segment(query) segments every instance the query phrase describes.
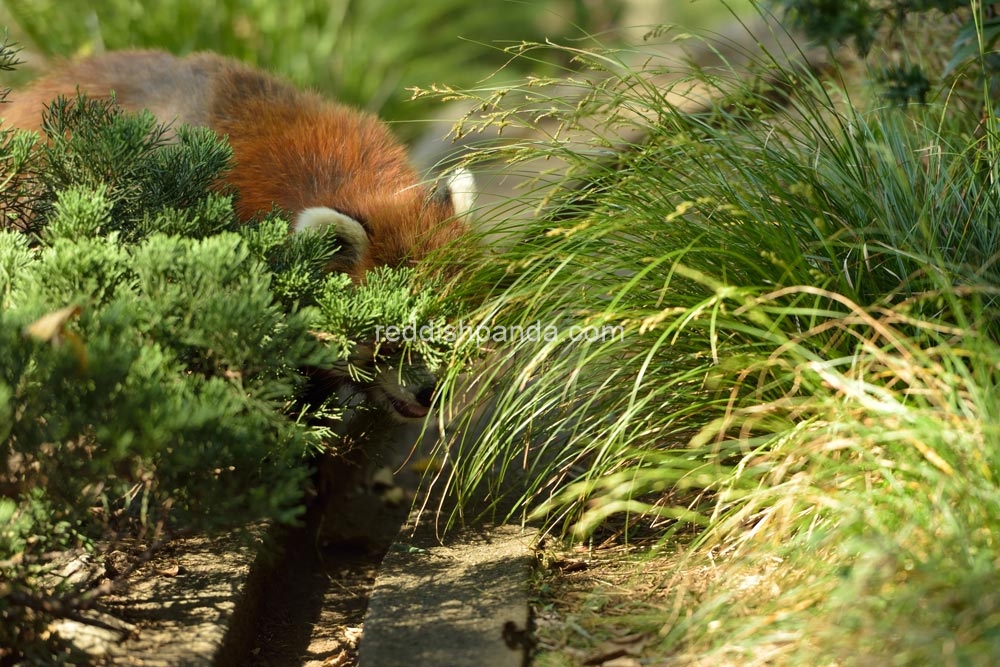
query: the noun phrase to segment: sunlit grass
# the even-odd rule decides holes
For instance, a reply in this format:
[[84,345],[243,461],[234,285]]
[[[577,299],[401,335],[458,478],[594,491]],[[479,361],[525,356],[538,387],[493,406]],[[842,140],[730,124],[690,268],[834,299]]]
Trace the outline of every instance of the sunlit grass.
[[[535,142],[481,154],[513,170],[544,157],[570,175],[533,202],[540,214],[518,225],[495,254],[461,274],[447,297],[481,304],[470,324],[505,329],[535,325],[558,332],[548,339],[469,340],[469,359],[486,354],[480,366],[457,365],[444,394],[470,428],[455,427],[438,483],[465,508],[483,497],[555,533],[583,538],[610,524],[659,532],[663,540],[685,538],[689,562],[710,559],[719,576],[694,608],[660,633],[660,649],[689,664],[861,664],[885,659],[897,664],[989,664],[1000,652],[1000,597],[987,592],[996,588],[998,370],[1000,366],[996,316],[998,239],[994,141],[984,139],[975,100],[956,98],[909,109],[851,102],[849,95],[772,55],[754,77],[735,71],[698,74],[698,82],[719,94],[719,104],[697,111],[670,105],[670,92],[609,54],[575,55],[594,71],[560,83],[558,100],[538,80],[515,92],[478,91],[489,121],[545,129]],[[574,327],[620,327],[618,336],[572,341]],[[517,114],[490,105],[519,98],[533,111]],[[745,577],[754,577],[769,594],[748,594]]]

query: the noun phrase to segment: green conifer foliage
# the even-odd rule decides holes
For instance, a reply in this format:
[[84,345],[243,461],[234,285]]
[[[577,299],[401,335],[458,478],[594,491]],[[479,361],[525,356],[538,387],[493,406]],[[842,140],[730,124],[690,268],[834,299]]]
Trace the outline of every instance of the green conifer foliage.
[[363,289],[354,289],[346,278],[320,271],[335,249],[329,231],[290,235],[288,224],[275,212],[247,225],[236,223],[231,198],[218,184],[232,154],[224,141],[206,130],[160,127],[149,114],[127,114],[112,103],[81,98],[55,101],[46,117],[43,141],[27,133],[0,133],[0,209],[6,220],[0,224],[0,654],[29,656],[50,619],[77,604],[85,592],[47,576],[49,554],[132,530],[152,539],[179,529],[211,530],[269,519],[288,523],[299,517],[309,474],[308,456],[328,444],[329,431],[318,426],[298,400],[305,368],[343,367],[357,341],[372,340],[375,325],[416,323],[434,315],[433,300],[415,301],[410,272],[386,270]]

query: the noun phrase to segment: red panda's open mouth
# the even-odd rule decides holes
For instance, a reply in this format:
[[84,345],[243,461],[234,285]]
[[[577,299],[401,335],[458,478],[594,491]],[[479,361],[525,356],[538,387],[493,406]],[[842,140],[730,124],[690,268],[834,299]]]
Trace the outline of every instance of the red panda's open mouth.
[[394,410],[403,417],[410,419],[420,419],[426,417],[429,412],[429,408],[421,404],[398,399],[390,395],[386,394],[387,399]]
[[434,401],[434,384],[425,378],[423,382],[405,382],[394,373],[382,372],[377,375],[373,382],[367,385],[366,389],[370,398],[390,414],[404,420],[416,420],[426,418],[431,411]]

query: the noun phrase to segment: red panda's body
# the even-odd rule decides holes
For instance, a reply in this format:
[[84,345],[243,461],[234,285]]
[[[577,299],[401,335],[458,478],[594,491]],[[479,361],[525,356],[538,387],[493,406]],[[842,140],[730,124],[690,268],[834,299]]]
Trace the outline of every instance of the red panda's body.
[[63,66],[22,91],[13,93],[0,111],[8,126],[38,130],[44,106],[59,96],[74,96],[79,92],[98,99],[113,96],[122,107],[133,110],[149,109],[160,122],[208,127],[229,139],[235,164],[224,180],[238,190],[237,213],[243,221],[276,206],[292,214],[295,229],[335,223],[343,249],[335,268],[357,278],[374,265],[398,265],[416,259],[462,234],[472,188],[471,179],[461,172],[441,188],[426,187],[408,162],[406,152],[383,123],[370,115],[298,89],[269,74],[216,54],[200,53],[181,58],[159,51],[123,51],[100,55]]
[[[416,260],[463,234],[474,187],[469,173],[457,171],[441,185],[428,187],[408,162],[406,152],[378,118],[297,89],[278,78],[217,54],[201,53],[182,58],[158,51],[114,52],[66,64],[9,97],[9,102],[0,108],[6,126],[27,129],[40,129],[44,108],[59,96],[70,97],[81,93],[95,99],[113,96],[124,109],[149,110],[160,122],[206,127],[226,136],[233,150],[233,164],[224,181],[238,191],[237,213],[242,222],[276,207],[290,213],[294,230],[334,224],[339,247],[329,270],[344,271],[357,281],[373,266],[397,266]],[[407,386],[384,373],[368,387],[377,400],[404,417],[422,417],[429,406],[433,379]]]

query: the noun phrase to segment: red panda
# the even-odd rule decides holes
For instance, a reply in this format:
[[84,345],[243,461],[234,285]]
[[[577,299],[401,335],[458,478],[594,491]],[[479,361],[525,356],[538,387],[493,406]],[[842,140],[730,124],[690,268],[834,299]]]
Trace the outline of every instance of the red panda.
[[471,208],[474,185],[469,172],[457,171],[436,187],[427,187],[409,163],[405,149],[377,117],[298,89],[281,79],[240,62],[211,53],[197,53],[183,58],[156,50],[112,52],[66,64],[12,95],[0,111],[8,127],[39,130],[43,109],[56,97],[82,93],[92,98],[114,98],[126,110],[149,110],[160,122],[207,127],[227,137],[233,151],[233,167],[224,180],[238,191],[237,214],[243,222],[276,206],[292,215],[293,229],[300,230],[319,225],[336,225],[339,250],[330,269],[347,273],[359,281],[366,270],[379,265],[399,266],[416,260],[465,233],[465,217]]
[[[227,137],[233,151],[233,164],[223,181],[237,190],[236,213],[242,222],[277,207],[291,214],[293,231],[319,226],[334,225],[339,248],[328,270],[344,272],[357,282],[373,266],[400,266],[415,261],[464,234],[473,199],[474,183],[470,173],[459,170],[433,188],[426,185],[408,161],[405,149],[377,117],[298,89],[279,78],[229,58],[210,53],[198,53],[182,58],[156,50],[112,52],[65,64],[10,97],[0,110],[7,127],[38,130],[44,108],[59,96],[69,97],[81,93],[93,98],[113,98],[128,110],[149,110],[162,123],[207,127]],[[403,418],[420,418],[427,414],[434,378],[407,386],[383,372],[368,389],[378,402]]]

